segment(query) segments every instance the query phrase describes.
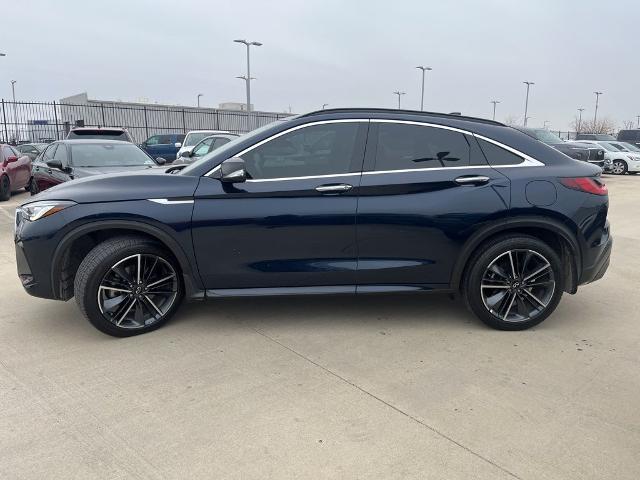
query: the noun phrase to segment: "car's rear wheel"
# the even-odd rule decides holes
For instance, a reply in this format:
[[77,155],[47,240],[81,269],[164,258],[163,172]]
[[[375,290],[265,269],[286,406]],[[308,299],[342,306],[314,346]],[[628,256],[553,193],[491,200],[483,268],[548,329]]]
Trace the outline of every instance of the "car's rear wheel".
[[0,201],[5,201],[10,199],[11,195],[11,188],[10,181],[7,175],[3,175],[1,176],[0,177]]
[[471,260],[465,281],[464,293],[468,306],[483,322],[494,328],[504,330],[523,330],[539,324],[555,310],[563,293],[564,283],[562,264],[555,251],[543,242],[533,237],[522,235],[514,235],[500,238],[482,246]]
[[154,330],[166,322],[176,310],[183,295],[183,287],[177,264],[171,255],[158,245],[147,239],[134,237],[118,237],[99,244],[89,252],[78,268],[74,285],[76,300],[82,312],[95,327],[107,334],[122,337],[136,335]]
[[628,169],[626,162],[622,160],[614,160],[612,166],[612,173],[616,174],[617,175],[622,175],[626,173]]

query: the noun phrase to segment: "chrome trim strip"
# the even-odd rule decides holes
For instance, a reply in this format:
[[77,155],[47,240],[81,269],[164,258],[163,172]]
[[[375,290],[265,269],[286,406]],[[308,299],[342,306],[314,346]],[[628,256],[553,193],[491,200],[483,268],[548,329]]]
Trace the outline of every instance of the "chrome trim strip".
[[300,180],[314,179],[329,178],[339,177],[360,176],[362,172],[353,172],[351,173],[338,174],[324,175],[308,176],[296,177],[286,177],[266,179],[251,179],[245,180],[251,183],[270,182],[277,181]]
[[379,171],[366,171],[361,174],[365,175],[372,175],[392,173],[398,173],[419,172],[430,171],[453,170],[483,169],[491,169],[492,167],[488,165],[481,165],[477,166],[467,166],[445,167],[424,168],[406,169],[391,170]]
[[[244,154],[258,147],[287,133],[311,126],[334,123],[358,123],[369,122],[369,119],[336,119],[332,120],[317,121],[295,126],[278,133],[259,142],[234,155],[236,157],[240,157]],[[218,165],[204,175],[205,176],[209,176],[220,166]],[[286,177],[286,179],[297,178],[306,178],[304,177]],[[255,181],[264,181],[262,180],[252,180]]]
[[173,200],[165,198],[157,198],[153,199],[146,199],[149,201],[160,204],[165,205],[186,204],[193,204],[195,200]]

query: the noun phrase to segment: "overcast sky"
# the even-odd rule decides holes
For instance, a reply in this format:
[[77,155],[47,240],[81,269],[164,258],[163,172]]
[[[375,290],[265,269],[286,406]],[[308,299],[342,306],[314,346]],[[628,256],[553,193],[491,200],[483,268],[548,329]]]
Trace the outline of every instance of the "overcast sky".
[[236,38],[260,41],[265,45],[252,50],[252,101],[258,110],[303,112],[318,109],[326,102],[331,106],[397,107],[396,90],[404,91],[403,108],[420,108],[420,64],[433,67],[426,82],[425,109],[491,118],[493,98],[499,100],[497,119],[503,121],[509,116],[523,118],[526,80],[535,82],[530,94],[530,125],[541,125],[548,119],[553,129],[568,129],[578,107],[585,107],[584,115],[593,117],[596,90],[603,91],[598,114],[612,118],[619,126],[640,114],[640,59],[637,46],[640,35],[640,1],[614,0],[607,2],[591,0],[313,0],[173,1],[7,0],[3,1],[0,51],[8,56],[0,58],[0,97],[11,98],[10,80],[16,80],[17,100],[52,100],[86,91],[90,98],[195,105],[197,93],[203,93],[202,105],[215,106],[222,101],[245,101],[244,81],[233,78],[246,73],[245,47],[231,42]]

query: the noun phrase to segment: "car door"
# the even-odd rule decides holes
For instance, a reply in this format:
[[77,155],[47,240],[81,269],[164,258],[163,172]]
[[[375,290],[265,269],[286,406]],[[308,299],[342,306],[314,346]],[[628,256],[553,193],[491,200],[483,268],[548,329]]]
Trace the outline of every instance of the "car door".
[[269,288],[272,293],[284,293],[308,287],[305,291],[355,291],[356,251],[355,224],[357,189],[360,179],[368,121],[349,121],[313,122],[294,127],[253,145],[238,154],[245,161],[248,180],[242,183],[225,183],[209,176],[203,177],[196,191],[192,223],[193,241],[201,277],[208,290],[225,289],[228,295],[235,289]]
[[488,165],[475,137],[453,128],[435,125],[431,126],[415,122],[372,120],[367,148],[367,156],[360,186],[357,217],[358,263],[358,291],[418,289],[442,288],[449,284],[453,268],[464,241],[476,227],[508,209],[510,191],[508,179]]
[[174,137],[171,135],[159,135],[158,143],[155,147],[157,154],[151,155],[153,158],[160,157],[166,159],[175,159],[175,143],[173,140]]
[[158,144],[160,139],[160,135],[155,135],[148,138],[145,142],[143,148],[151,157],[156,158],[158,155]]
[[4,152],[3,152],[5,160],[10,158],[14,160],[7,163],[6,169],[11,181],[12,189],[15,190],[25,187],[28,183],[30,174],[30,166],[31,162],[28,156],[19,152],[17,149],[7,145],[8,146],[3,147]]

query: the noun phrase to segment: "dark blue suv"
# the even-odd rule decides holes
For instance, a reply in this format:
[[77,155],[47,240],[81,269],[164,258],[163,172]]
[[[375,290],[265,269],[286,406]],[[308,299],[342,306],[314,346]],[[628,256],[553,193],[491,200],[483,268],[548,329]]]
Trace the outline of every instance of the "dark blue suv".
[[274,123],[227,143],[186,168],[172,167],[159,174],[115,174],[76,180],[53,188],[31,199],[17,210],[15,241],[19,276],[26,290],[35,296],[66,301],[75,295],[79,308],[98,329],[115,336],[129,336],[158,328],[175,312],[182,298],[199,299],[227,296],[397,292],[459,292],[473,312],[489,326],[506,330],[524,329],[542,322],[557,307],[563,292],[576,293],[578,286],[601,278],[608,267],[612,242],[607,219],[608,195],[598,167],[575,160],[521,132],[496,122],[450,115],[379,109],[337,109],[318,111]]

